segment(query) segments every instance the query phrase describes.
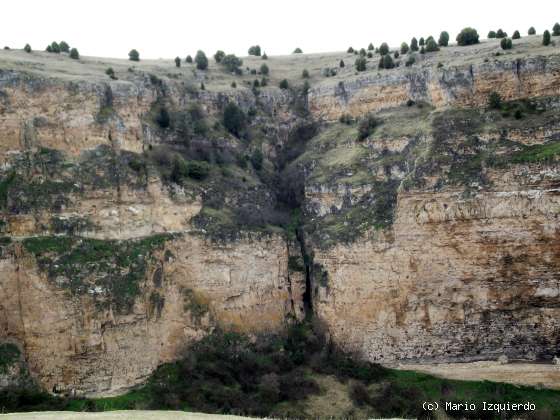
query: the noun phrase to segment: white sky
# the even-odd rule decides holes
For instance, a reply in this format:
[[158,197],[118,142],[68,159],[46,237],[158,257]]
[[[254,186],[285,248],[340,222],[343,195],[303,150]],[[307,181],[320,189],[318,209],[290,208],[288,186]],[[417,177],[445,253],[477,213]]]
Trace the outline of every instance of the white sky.
[[247,55],[248,46],[259,44],[268,55],[290,54],[296,46],[307,52],[345,51],[351,44],[354,48],[366,47],[370,41],[377,47],[382,41],[396,47],[403,41],[409,42],[412,36],[438,36],[442,30],[448,30],[453,41],[461,27],[474,26],[484,39],[489,30],[502,28],[511,35],[516,28],[524,35],[529,26],[535,26],[539,34],[560,20],[560,5],[558,0],[521,1],[507,0],[432,1],[428,0],[403,1],[399,0],[374,1],[370,0],[283,0],[279,1],[235,0],[198,0],[194,1],[152,0],[4,0],[1,7],[0,47],[22,48],[28,42],[34,50],[42,50],[53,40],[63,40],[78,48],[82,55],[126,58],[130,48],[139,49],[142,58],[172,58],[178,55],[182,57],[202,49],[209,55],[219,49],[239,55]]

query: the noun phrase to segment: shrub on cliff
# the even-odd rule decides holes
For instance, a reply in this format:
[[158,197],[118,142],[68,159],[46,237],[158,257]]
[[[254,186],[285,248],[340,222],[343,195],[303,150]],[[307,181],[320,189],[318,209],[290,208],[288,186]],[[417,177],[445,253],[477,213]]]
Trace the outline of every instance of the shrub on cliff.
[[302,72],[302,78],[307,79],[305,78],[309,78],[309,73],[307,69],[304,69]]
[[339,63],[339,67],[341,68],[345,67],[345,62],[341,59]]
[[545,47],[546,46],[550,45],[551,41],[551,35],[549,31],[547,30],[545,30],[543,34],[543,38],[542,43]]
[[140,57],[139,53],[136,49],[132,49],[128,54],[130,62],[131,61],[140,61]]
[[419,50],[418,43],[417,39],[414,36],[411,40],[410,47],[411,51],[413,51],[414,52]]
[[261,49],[259,45],[254,45],[256,46],[251,46],[248,50],[248,54],[250,55],[257,56],[261,56]]
[[181,61],[180,57],[176,57],[174,61],[175,61],[176,68],[177,66],[178,68],[181,67]]
[[265,76],[269,75],[269,67],[265,64],[263,63],[260,67],[260,73]]
[[415,62],[416,60],[414,55],[409,55],[406,62],[405,61],[405,66],[408,67],[412,66]]
[[512,42],[513,41],[509,38],[502,38],[500,44],[502,49],[504,50],[511,49],[513,45]]
[[371,115],[366,115],[360,122],[358,128],[358,141],[362,141],[372,134],[376,127],[379,125],[377,119]]
[[360,72],[365,71],[366,69],[367,60],[363,57],[360,57],[355,60],[355,66],[357,71]]
[[471,45],[479,43],[479,36],[477,31],[473,28],[468,27],[466,28],[465,28],[457,35],[456,40],[459,46],[464,46]]
[[422,36],[419,40],[419,46],[424,46],[425,44],[425,40]]
[[426,52],[434,52],[439,50],[439,48],[434,39],[433,38],[429,38],[426,44]]
[[180,184],[186,177],[197,180],[204,180],[209,175],[210,171],[210,166],[207,162],[201,161],[192,160],[187,162],[182,157],[177,157],[174,161],[171,176],[172,180],[177,183]]
[[197,69],[202,70],[206,70],[208,67],[208,60],[206,55],[202,50],[198,50],[194,60],[196,64]]
[[220,63],[225,56],[225,55],[224,51],[220,50],[218,50],[214,55],[214,59],[216,63]]
[[80,55],[78,49],[74,47],[70,51],[69,57],[76,60],[80,58]]
[[496,33],[496,38],[500,39],[503,38],[507,37],[507,33],[505,32],[500,28]]
[[117,79],[115,75],[114,71],[112,67],[108,67],[105,72],[110,78],[115,80]]
[[60,53],[60,48],[58,43],[56,42],[52,42],[50,46],[50,51],[48,52],[56,53]]
[[535,35],[536,33],[536,31],[534,27],[530,27],[528,31],[528,35]]
[[502,99],[498,92],[493,91],[495,92],[491,92],[488,98],[488,104],[489,108],[494,109],[500,109],[502,105]]
[[31,53],[32,51],[31,46],[28,44],[26,44],[24,48],[24,51],[28,53]]
[[496,36],[496,32],[492,30],[490,31],[489,32],[487,36],[488,39],[494,39],[498,36]]
[[63,52],[68,53],[70,51],[70,47],[69,44],[64,41],[61,41],[59,45],[60,51]]
[[439,38],[438,43],[439,46],[447,47],[449,42],[449,36],[448,32],[444,31],[442,31]]
[[283,79],[279,84],[279,87],[282,89],[288,89],[289,87],[289,85],[287,79]]
[[347,53],[352,54],[354,53],[354,51],[353,47],[350,46],[347,51]]
[[390,69],[395,67],[393,60],[390,54],[386,54],[381,57],[379,63],[378,67],[381,69]]
[[512,39],[519,39],[521,38],[520,33],[518,30],[515,30],[513,34]]
[[233,54],[228,54],[221,60],[221,64],[226,68],[226,70],[232,73],[240,74],[241,72],[240,66],[244,63],[243,62],[240,58],[237,57]]
[[293,54],[299,54],[303,53],[302,49],[298,47],[299,48],[296,48],[293,52]]
[[237,106],[234,102],[229,102],[224,109],[223,120],[224,128],[236,137],[240,137],[241,134],[245,127],[246,121],[246,117],[242,109]]
[[373,51],[374,49],[374,45],[371,43],[369,43],[368,48],[367,47],[368,51]]
[[263,53],[261,58],[264,60],[267,60],[268,58],[267,54],[265,53]]
[[560,36],[560,22],[559,24],[558,22],[554,24],[553,29],[552,35],[555,36]]
[[387,43],[382,43],[380,47],[379,48],[379,53],[380,55],[384,55],[388,54],[389,50],[389,47]]
[[405,54],[409,51],[409,47],[407,43],[405,42],[403,42],[400,47],[400,50],[401,54]]
[[188,54],[185,60],[186,63],[192,64],[193,62],[193,58],[189,55]]
[[365,57],[367,53],[365,49],[363,48],[361,48],[359,52],[360,56]]

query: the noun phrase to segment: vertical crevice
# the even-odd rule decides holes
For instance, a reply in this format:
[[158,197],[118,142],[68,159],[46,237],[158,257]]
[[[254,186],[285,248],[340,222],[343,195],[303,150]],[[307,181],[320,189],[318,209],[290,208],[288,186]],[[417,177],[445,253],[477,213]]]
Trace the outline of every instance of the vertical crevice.
[[305,245],[305,240],[303,231],[301,227],[296,227],[296,236],[298,241],[300,245],[301,254],[304,262],[305,272],[305,288],[303,296],[304,312],[305,318],[310,318],[313,314],[313,287],[312,274],[313,256],[310,254],[308,252]]

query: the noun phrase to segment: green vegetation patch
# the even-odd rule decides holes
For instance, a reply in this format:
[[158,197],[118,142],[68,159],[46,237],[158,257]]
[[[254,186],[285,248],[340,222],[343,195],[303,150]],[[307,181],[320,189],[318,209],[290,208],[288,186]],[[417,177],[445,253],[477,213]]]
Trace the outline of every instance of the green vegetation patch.
[[[448,380],[410,371],[392,370],[373,363],[359,361],[357,357],[345,353],[328,344],[319,322],[308,321],[290,326],[283,335],[261,335],[255,340],[241,334],[217,330],[189,347],[179,361],[162,365],[151,375],[146,384],[121,396],[96,399],[62,399],[39,394],[33,398],[15,393],[8,399],[5,391],[0,392],[0,406],[10,411],[52,410],[97,411],[141,409],[174,410],[280,418],[315,418],[326,413],[324,406],[318,414],[312,401],[324,391],[320,388],[321,379],[328,377],[339,384],[352,406],[343,412],[327,411],[330,418],[441,418],[445,414],[451,418],[509,419],[514,418],[557,418],[560,414],[560,391],[541,389],[482,381],[466,381]],[[424,401],[446,402],[474,402],[480,408],[482,400],[488,403],[522,403],[528,401],[536,405],[537,411],[530,413],[509,412],[495,413],[476,411],[466,412],[456,411],[428,413],[421,407]]]
[[103,306],[112,305],[120,312],[128,312],[132,308],[135,298],[139,294],[142,280],[145,278],[146,270],[155,250],[164,248],[165,242],[170,239],[171,235],[160,234],[147,237],[142,239],[122,241],[89,239],[72,237],[60,237],[54,236],[27,238],[23,242],[24,248],[36,257],[40,269],[48,274],[49,279],[61,287],[66,288],[74,295],[89,293]]
[[0,374],[4,374],[8,372],[9,367],[18,361],[20,356],[20,352],[19,348],[15,345],[10,343],[4,343],[0,345]]

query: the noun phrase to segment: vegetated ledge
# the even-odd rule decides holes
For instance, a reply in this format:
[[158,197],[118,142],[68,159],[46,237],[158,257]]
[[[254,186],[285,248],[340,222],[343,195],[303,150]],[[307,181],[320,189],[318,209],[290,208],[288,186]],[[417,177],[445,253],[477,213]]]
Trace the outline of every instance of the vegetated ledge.
[[69,290],[72,295],[90,294],[102,308],[112,305],[118,312],[125,313],[130,311],[137,296],[140,292],[140,285],[145,276],[148,264],[154,261],[154,251],[163,249],[167,241],[174,237],[170,234],[158,234],[139,239],[118,241],[114,240],[103,240],[64,236],[48,236],[27,238],[23,240],[23,246],[27,251],[35,256],[39,269],[46,274],[49,280],[58,286]]
[[[231,414],[280,418],[368,418],[389,417],[422,418],[426,416],[422,403],[426,401],[437,401],[442,408],[437,413],[453,418],[504,418],[554,418],[560,415],[560,391],[489,382],[448,380],[410,371],[392,370],[373,363],[359,361],[334,347],[322,333],[323,328],[318,320],[309,319],[305,322],[293,324],[284,335],[262,335],[253,340],[242,334],[217,330],[186,349],[184,357],[174,362],[161,365],[150,377],[145,384],[121,396],[95,399],[56,397],[34,388],[23,390],[9,389],[0,392],[0,406],[9,412],[42,410],[103,411],[140,409],[163,410],[180,410],[222,414]],[[535,403],[536,411],[520,410],[491,413],[482,411],[482,401],[497,403]],[[471,411],[445,409],[445,402],[465,402],[475,403],[478,409]]]

